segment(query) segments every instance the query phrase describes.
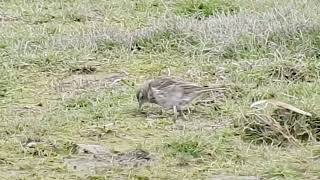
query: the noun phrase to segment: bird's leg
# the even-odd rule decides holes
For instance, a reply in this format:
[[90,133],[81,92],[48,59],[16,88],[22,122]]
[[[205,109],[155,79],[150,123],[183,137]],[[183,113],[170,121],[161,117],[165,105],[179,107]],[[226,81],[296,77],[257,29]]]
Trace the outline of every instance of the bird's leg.
[[185,114],[184,115],[183,111],[181,107],[179,109],[178,107],[179,115],[183,117],[182,118],[183,120],[187,120],[187,118]]
[[160,115],[164,115],[165,113],[163,109],[161,107],[161,110],[159,112]]
[[189,116],[191,113],[190,109],[191,108],[187,107],[188,113]]
[[182,110],[179,111],[180,117],[181,115],[183,120],[187,120],[188,119],[186,115],[184,114]]
[[178,117],[177,108],[176,106],[173,106],[174,117],[174,121],[175,123]]

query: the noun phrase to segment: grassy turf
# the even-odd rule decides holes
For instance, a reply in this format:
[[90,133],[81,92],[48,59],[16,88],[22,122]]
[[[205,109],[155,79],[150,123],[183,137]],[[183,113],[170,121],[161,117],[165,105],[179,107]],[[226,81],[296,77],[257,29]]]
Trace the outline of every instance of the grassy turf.
[[[35,1],[11,0],[0,2],[0,96],[0,178],[18,177],[29,179],[80,179],[127,179],[206,179],[215,174],[247,175],[263,177],[269,179],[316,179],[320,177],[319,154],[320,150],[318,142],[308,141],[297,147],[292,145],[280,146],[265,143],[256,144],[242,136],[245,131],[231,125],[235,122],[242,122],[249,119],[246,115],[252,102],[273,97],[295,105],[319,118],[320,80],[320,22],[317,0],[305,2],[265,0],[257,1],[240,0],[232,1],[198,1],[124,0],[114,1],[90,0]],[[156,113],[161,109],[157,106],[146,106],[144,110],[150,113],[148,117],[138,112],[135,91],[137,85],[150,78],[169,73],[200,84],[233,83],[236,87],[223,94],[214,105],[192,105],[188,121],[178,120],[176,125],[172,121],[172,112],[166,112],[163,117]],[[68,170],[63,159],[74,154],[73,146],[80,143],[91,144],[99,144],[115,152],[125,152],[134,149],[144,149],[155,156],[155,161],[150,165],[138,167],[117,166],[107,169],[81,173]],[[32,150],[26,148],[22,145],[29,140],[44,142]],[[116,82],[112,79],[113,75],[125,78],[125,82]]]

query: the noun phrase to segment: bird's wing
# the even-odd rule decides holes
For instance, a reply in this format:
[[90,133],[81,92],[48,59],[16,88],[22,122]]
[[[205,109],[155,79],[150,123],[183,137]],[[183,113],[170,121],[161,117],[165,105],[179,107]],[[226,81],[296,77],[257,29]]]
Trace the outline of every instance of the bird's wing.
[[186,95],[190,94],[191,93],[195,93],[199,92],[203,89],[202,87],[192,83],[180,82],[177,85],[176,83],[177,88],[182,89],[183,93]]
[[155,81],[154,82],[153,88],[154,87],[156,87],[158,89],[166,89],[171,87],[177,83],[178,82],[174,80],[169,78],[161,78]]

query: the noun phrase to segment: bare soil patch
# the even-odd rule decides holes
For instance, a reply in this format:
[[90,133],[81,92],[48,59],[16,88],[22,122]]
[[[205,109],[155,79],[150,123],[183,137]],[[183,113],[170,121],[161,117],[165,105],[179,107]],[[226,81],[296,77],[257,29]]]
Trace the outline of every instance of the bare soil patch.
[[155,160],[154,155],[152,155],[146,151],[141,149],[137,149],[126,152],[120,153],[113,153],[111,150],[107,149],[100,145],[79,144],[77,153],[74,157],[65,158],[64,161],[68,169],[72,171],[85,172],[93,172],[107,170],[116,166],[124,166],[135,167],[142,166],[146,165]]

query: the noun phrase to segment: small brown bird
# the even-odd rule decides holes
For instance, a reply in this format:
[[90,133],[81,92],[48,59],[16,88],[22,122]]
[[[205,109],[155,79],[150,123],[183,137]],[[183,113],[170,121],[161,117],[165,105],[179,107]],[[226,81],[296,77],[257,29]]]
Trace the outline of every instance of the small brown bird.
[[137,91],[137,99],[139,103],[139,109],[141,109],[143,104],[149,102],[147,103],[152,103],[157,104],[161,106],[166,109],[173,109],[176,120],[178,115],[177,113],[179,110],[179,114],[183,116],[186,120],[186,117],[183,112],[183,109],[187,106],[194,100],[199,97],[202,93],[214,90],[218,90],[217,89],[222,86],[210,87],[203,87],[190,82],[186,82],[172,79],[168,77],[162,77],[148,81],[141,86]]

